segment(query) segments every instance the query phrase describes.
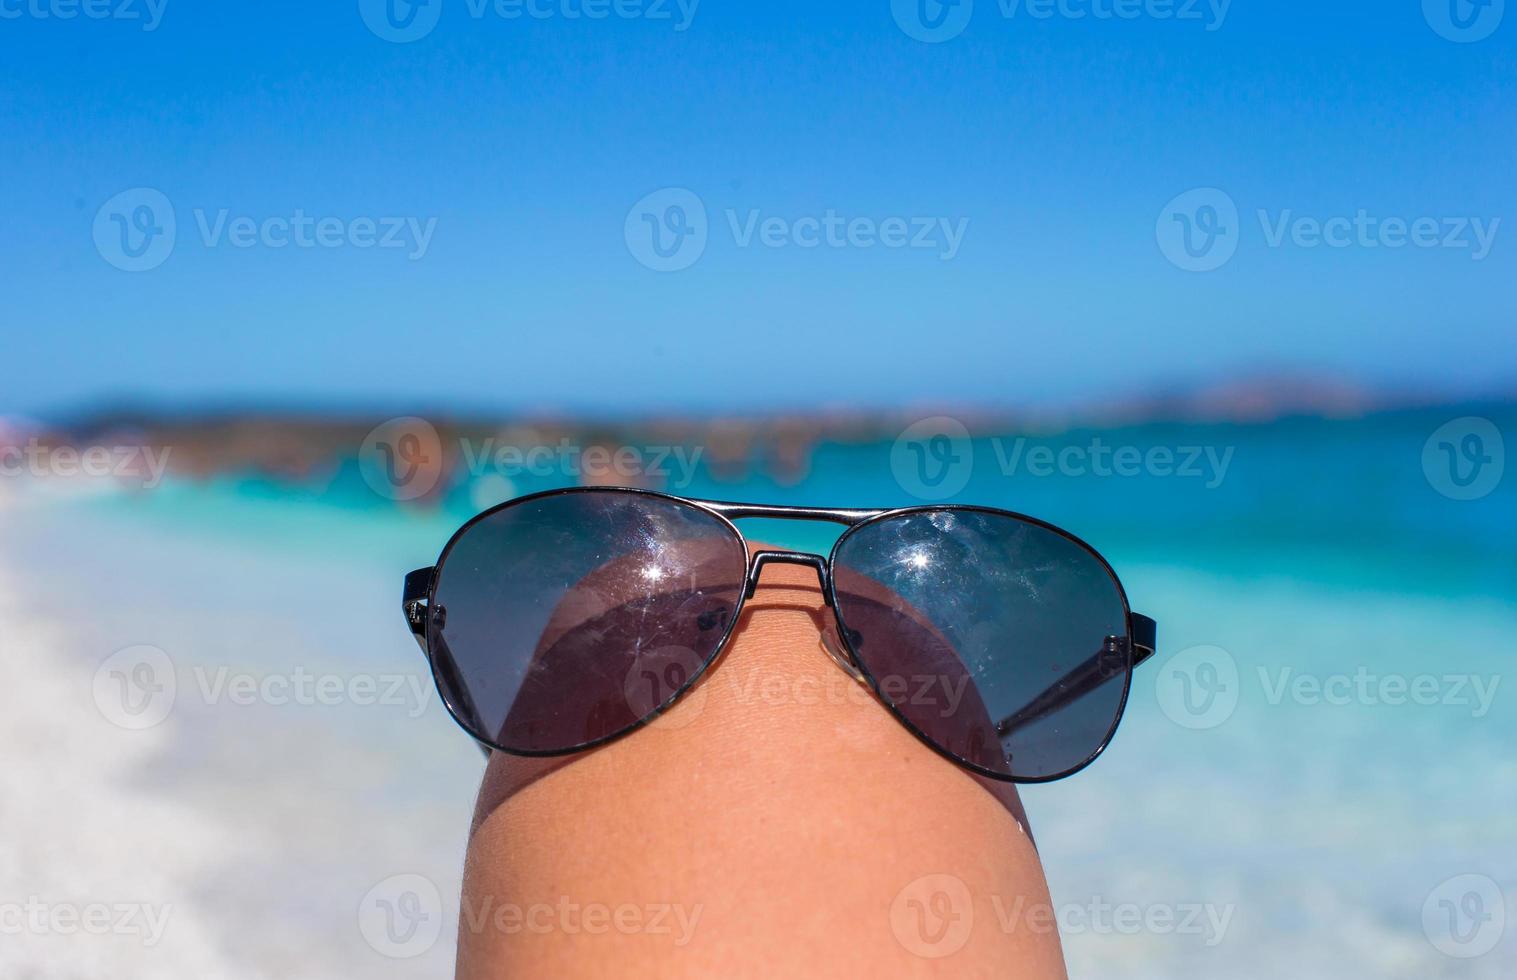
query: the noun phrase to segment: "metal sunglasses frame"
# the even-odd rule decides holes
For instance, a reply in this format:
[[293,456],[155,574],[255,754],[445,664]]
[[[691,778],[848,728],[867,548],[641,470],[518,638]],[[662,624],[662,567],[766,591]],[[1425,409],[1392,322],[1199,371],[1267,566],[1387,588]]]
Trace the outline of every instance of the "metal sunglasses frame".
[[[1154,655],[1157,629],[1155,620],[1131,610],[1124,587],[1110,563],[1089,544],[1066,530],[1029,515],[991,507],[957,504],[924,505],[879,509],[835,508],[743,503],[689,498],[647,489],[610,486],[585,486],[548,490],[508,500],[471,517],[447,541],[435,565],[406,574],[401,607],[408,626],[429,663],[441,700],[455,722],[478,743],[487,756],[493,750],[516,756],[547,757],[567,755],[595,748],[642,728],[668,710],[693,688],[721,655],[740,620],[746,600],[754,595],[762,568],[771,562],[811,566],[818,574],[825,603],[838,624],[837,634],[852,663],[844,663],[829,649],[839,666],[870,688],[876,698],[912,734],[939,755],[961,767],[994,780],[1023,784],[1051,782],[1074,774],[1092,764],[1112,741],[1126,709],[1133,669]],[[453,705],[439,675],[439,658],[429,646],[429,610],[435,607],[435,592],[440,572],[454,546],[472,527],[503,510],[535,500],[576,493],[643,495],[696,508],[723,522],[742,545],[745,557],[744,585],[728,625],[709,658],[705,659],[679,689],[635,723],[608,735],[562,749],[529,751],[504,747],[474,731],[459,710],[478,717],[472,705]],[[1096,748],[1078,765],[1053,775],[1020,776],[994,771],[957,757],[931,740],[882,693],[880,684],[857,653],[839,613],[832,569],[839,547],[853,533],[875,523],[917,513],[967,512],[990,514],[1021,521],[1056,533],[1092,555],[1108,574],[1122,602],[1127,628],[1127,637],[1108,637],[1108,646],[1065,676],[1060,682],[1094,686],[1109,679],[1110,656],[1114,653],[1125,655],[1123,690],[1109,730]],[[847,526],[826,557],[813,553],[768,549],[753,551],[735,520],[762,518],[833,523]],[[1000,727],[1031,723],[1058,705],[1034,702],[1000,723]],[[1127,649],[1112,650],[1112,641],[1123,641]],[[463,684],[453,685],[467,698]]]

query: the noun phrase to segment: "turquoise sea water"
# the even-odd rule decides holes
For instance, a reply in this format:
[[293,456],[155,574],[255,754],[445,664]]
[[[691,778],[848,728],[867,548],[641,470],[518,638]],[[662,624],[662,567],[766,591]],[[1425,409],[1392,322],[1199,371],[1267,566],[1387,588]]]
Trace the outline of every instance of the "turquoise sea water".
[[[1159,654],[1136,673],[1125,722],[1105,757],[1075,778],[1023,791],[1058,906],[1067,909],[1066,946],[1073,976],[1509,976],[1517,957],[1517,682],[1507,674],[1517,627],[1517,474],[1507,473],[1487,495],[1464,501],[1428,440],[1450,420],[1474,415],[1517,439],[1517,409],[1486,404],[1340,420],[1300,418],[1259,425],[1158,425],[979,438],[948,456],[965,485],[950,499],[1017,509],[1068,528],[1101,549],[1121,574],[1134,608],[1159,620]],[[25,567],[40,610],[73,622],[84,650],[97,658],[131,643],[154,643],[189,663],[234,664],[258,673],[312,664],[335,673],[382,668],[426,678],[397,609],[403,572],[431,562],[456,525],[495,496],[570,484],[572,479],[483,472],[458,483],[433,507],[402,506],[372,491],[353,459],[321,487],[284,485],[251,475],[27,507],[1,557]],[[311,843],[286,843],[292,862],[313,861],[311,895],[338,909],[370,870],[369,847],[407,854],[456,891],[456,858],[478,762],[434,702],[376,710],[189,709],[175,722],[192,734],[152,776],[221,814],[238,805],[301,826],[297,810],[324,806]],[[921,504],[914,458],[893,441],[818,445],[799,480],[777,481],[761,452],[735,471],[698,465],[691,480],[667,488],[695,497],[846,506]],[[1103,926],[1086,910],[1104,903],[1226,919],[1222,930]],[[1089,460],[1094,439],[1111,449],[1172,450],[1178,466],[1197,449],[1193,473],[1160,465],[1134,476],[1102,475]],[[281,897],[271,877],[266,895],[242,896],[245,914],[286,932],[323,919]],[[420,847],[378,827],[344,839],[355,797],[394,827],[435,820],[434,840]],[[837,529],[765,521],[749,536],[821,551]],[[1061,473],[1029,471],[1027,451],[1040,446],[1066,460]],[[1500,902],[1511,922],[1483,956],[1464,958],[1499,927]],[[365,951],[328,950],[334,966]],[[1506,465],[1489,444],[1483,466]]]

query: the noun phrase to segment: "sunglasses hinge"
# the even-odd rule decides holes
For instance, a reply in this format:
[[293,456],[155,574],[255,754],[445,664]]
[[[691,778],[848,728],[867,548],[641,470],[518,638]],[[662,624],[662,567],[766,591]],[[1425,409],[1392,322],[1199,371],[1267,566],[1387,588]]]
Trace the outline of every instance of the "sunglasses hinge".
[[436,570],[434,566],[410,572],[406,575],[403,588],[402,610],[410,629],[424,653],[427,652],[426,641],[426,612]]
[[421,600],[413,600],[406,604],[406,613],[408,621],[413,628],[420,627],[424,621],[424,612],[426,608],[425,602]]

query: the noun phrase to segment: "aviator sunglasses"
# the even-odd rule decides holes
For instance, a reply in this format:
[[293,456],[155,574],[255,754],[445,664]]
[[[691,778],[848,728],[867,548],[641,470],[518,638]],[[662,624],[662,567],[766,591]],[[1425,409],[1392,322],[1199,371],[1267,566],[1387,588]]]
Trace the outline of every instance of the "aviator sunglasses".
[[[921,506],[887,510],[814,508],[692,500],[647,490],[588,487],[543,492],[509,501],[468,520],[448,541],[436,565],[406,575],[402,607],[409,626],[429,660],[441,698],[454,719],[483,747],[521,756],[555,756],[588,749],[635,730],[673,706],[719,656],[768,562],[814,567],[837,628],[824,630],[823,646],[844,671],[870,688],[903,725],[939,754],[978,774],[1012,782],[1042,782],[1070,775],[1096,759],[1115,733],[1127,699],[1132,668],[1154,654],[1155,621],[1131,611],[1116,573],[1094,549],[1067,532],[1032,517],[979,506]],[[750,548],[734,522],[746,517],[828,522],[846,526],[828,555]]]

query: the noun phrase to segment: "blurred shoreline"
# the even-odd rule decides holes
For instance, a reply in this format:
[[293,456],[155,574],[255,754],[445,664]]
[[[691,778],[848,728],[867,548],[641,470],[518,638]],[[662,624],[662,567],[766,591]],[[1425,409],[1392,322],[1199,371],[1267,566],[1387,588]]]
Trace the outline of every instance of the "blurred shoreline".
[[[893,441],[918,422],[942,422],[971,439],[1003,434],[1055,437],[1068,432],[1134,429],[1147,426],[1261,426],[1294,419],[1344,421],[1435,409],[1506,412],[1517,405],[1517,390],[1460,397],[1431,391],[1383,390],[1338,380],[1281,375],[1235,380],[1204,387],[1060,407],[995,408],[920,404],[890,410],[830,409],[777,413],[612,415],[404,410],[395,412],[255,406],[99,407],[38,418],[0,413],[0,476],[59,476],[64,468],[83,469],[90,451],[97,454],[92,475],[119,476],[123,485],[156,487],[167,476],[198,481],[223,475],[258,476],[286,484],[324,485],[346,463],[361,456],[384,427],[425,430],[425,442],[435,444],[443,475],[481,469],[471,452],[498,452],[501,447],[603,456],[606,465],[575,474],[576,482],[659,486],[615,471],[613,456],[621,447],[699,447],[700,463],[723,482],[743,482],[755,459],[768,478],[781,485],[794,485],[806,477],[819,444],[854,446]],[[60,449],[71,463],[55,465]]]
[[[1212,421],[1158,421],[1037,427],[1032,417],[838,417],[590,422],[465,420],[260,413],[173,417],[115,414],[65,428],[0,430],[0,495],[23,507],[75,500],[165,529],[188,527],[219,537],[265,539],[287,526],[285,545],[303,550],[303,539],[359,547],[372,535],[413,538],[416,562],[432,557],[461,522],[508,499],[576,485],[629,485],[696,498],[821,505],[889,507],[958,502],[997,507],[1049,521],[1099,545],[1112,560],[1185,565],[1248,579],[1277,575],[1441,594],[1505,595],[1517,586],[1517,521],[1500,432],[1517,432],[1517,401],[1415,404],[1337,399],[1330,417],[1323,402],[1255,402],[1220,422],[1214,413],[1189,413]],[[752,530],[772,543],[819,554],[830,549],[838,528],[761,521]],[[1474,440],[1477,458],[1450,457],[1448,450],[1467,451]]]

